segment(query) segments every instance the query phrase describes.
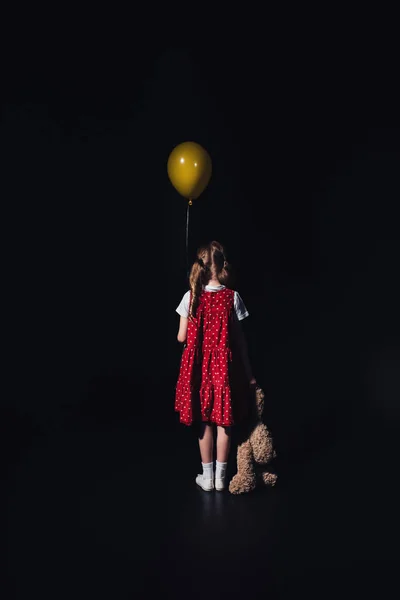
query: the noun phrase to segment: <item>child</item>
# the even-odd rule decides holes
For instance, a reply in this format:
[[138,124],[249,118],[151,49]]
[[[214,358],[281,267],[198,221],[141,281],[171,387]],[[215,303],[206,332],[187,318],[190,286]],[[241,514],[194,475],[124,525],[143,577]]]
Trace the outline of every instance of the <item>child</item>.
[[[185,345],[182,356],[179,376],[176,387],[175,410],[180,413],[180,422],[189,425],[200,423],[199,442],[203,473],[196,478],[196,483],[205,491],[225,489],[226,470],[230,444],[230,427],[245,418],[248,412],[250,391],[256,382],[252,375],[244,336],[239,322],[249,314],[239,294],[230,287],[229,267],[223,246],[214,240],[205,247],[199,249],[189,277],[190,287],[176,310],[181,317],[177,340]],[[217,428],[217,453],[215,479],[213,469],[214,427]]]

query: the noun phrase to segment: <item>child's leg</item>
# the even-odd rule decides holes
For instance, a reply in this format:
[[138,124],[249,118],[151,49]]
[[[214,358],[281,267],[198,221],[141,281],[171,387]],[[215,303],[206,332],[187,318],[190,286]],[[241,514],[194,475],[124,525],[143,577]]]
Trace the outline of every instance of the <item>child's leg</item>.
[[212,424],[202,423],[200,427],[199,438],[199,445],[203,469],[203,474],[196,476],[196,482],[204,491],[211,491],[214,487],[213,460],[213,449],[214,443],[213,428]]
[[215,479],[215,486],[218,491],[222,491],[225,487],[225,481],[228,457],[230,448],[231,436],[231,431],[229,427],[222,427],[218,426],[217,433],[217,455]]
[[213,450],[214,444],[213,429],[213,425],[206,423],[202,423],[200,427],[199,440],[199,445],[202,463],[205,464],[209,464],[213,462]]
[[221,463],[227,463],[230,447],[231,435],[231,431],[229,427],[224,427],[218,426],[217,431],[217,461]]

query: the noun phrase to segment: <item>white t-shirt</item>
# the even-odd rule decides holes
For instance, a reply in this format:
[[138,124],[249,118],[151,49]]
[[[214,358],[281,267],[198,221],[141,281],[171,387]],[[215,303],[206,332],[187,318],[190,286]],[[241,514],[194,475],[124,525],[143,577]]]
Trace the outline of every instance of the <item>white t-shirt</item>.
[[[239,321],[240,321],[249,316],[249,312],[247,310],[241,297],[236,290],[234,293],[234,306],[235,312]],[[190,291],[189,289],[184,295],[179,305],[175,311],[181,316],[188,318],[189,314]],[[214,286],[210,286],[206,285],[204,289],[207,291],[215,292],[224,289],[225,287],[224,285]]]

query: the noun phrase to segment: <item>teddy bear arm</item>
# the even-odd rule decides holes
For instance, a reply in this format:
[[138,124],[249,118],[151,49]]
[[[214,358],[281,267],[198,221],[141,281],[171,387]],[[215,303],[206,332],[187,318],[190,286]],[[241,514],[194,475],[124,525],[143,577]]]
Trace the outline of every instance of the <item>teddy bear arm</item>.
[[252,491],[256,486],[256,476],[254,470],[254,463],[251,445],[249,440],[247,440],[238,447],[237,458],[237,473],[233,478],[229,485],[229,491],[233,494],[240,494]]
[[260,423],[254,430],[251,435],[249,440],[252,448],[252,452],[254,457],[255,462],[259,464],[266,464],[272,459],[273,455],[273,451],[272,440],[269,435],[266,427],[264,424]]
[[248,439],[238,447],[237,461],[238,473],[244,476],[252,476],[254,472],[252,447],[249,440]]

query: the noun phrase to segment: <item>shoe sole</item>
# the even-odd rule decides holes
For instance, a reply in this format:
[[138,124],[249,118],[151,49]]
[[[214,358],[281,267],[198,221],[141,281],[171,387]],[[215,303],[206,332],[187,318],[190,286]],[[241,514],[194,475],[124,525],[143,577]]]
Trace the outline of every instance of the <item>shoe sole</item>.
[[210,488],[205,488],[198,483],[196,481],[196,484],[199,488],[203,490],[203,491],[210,492],[214,490],[214,487]]

